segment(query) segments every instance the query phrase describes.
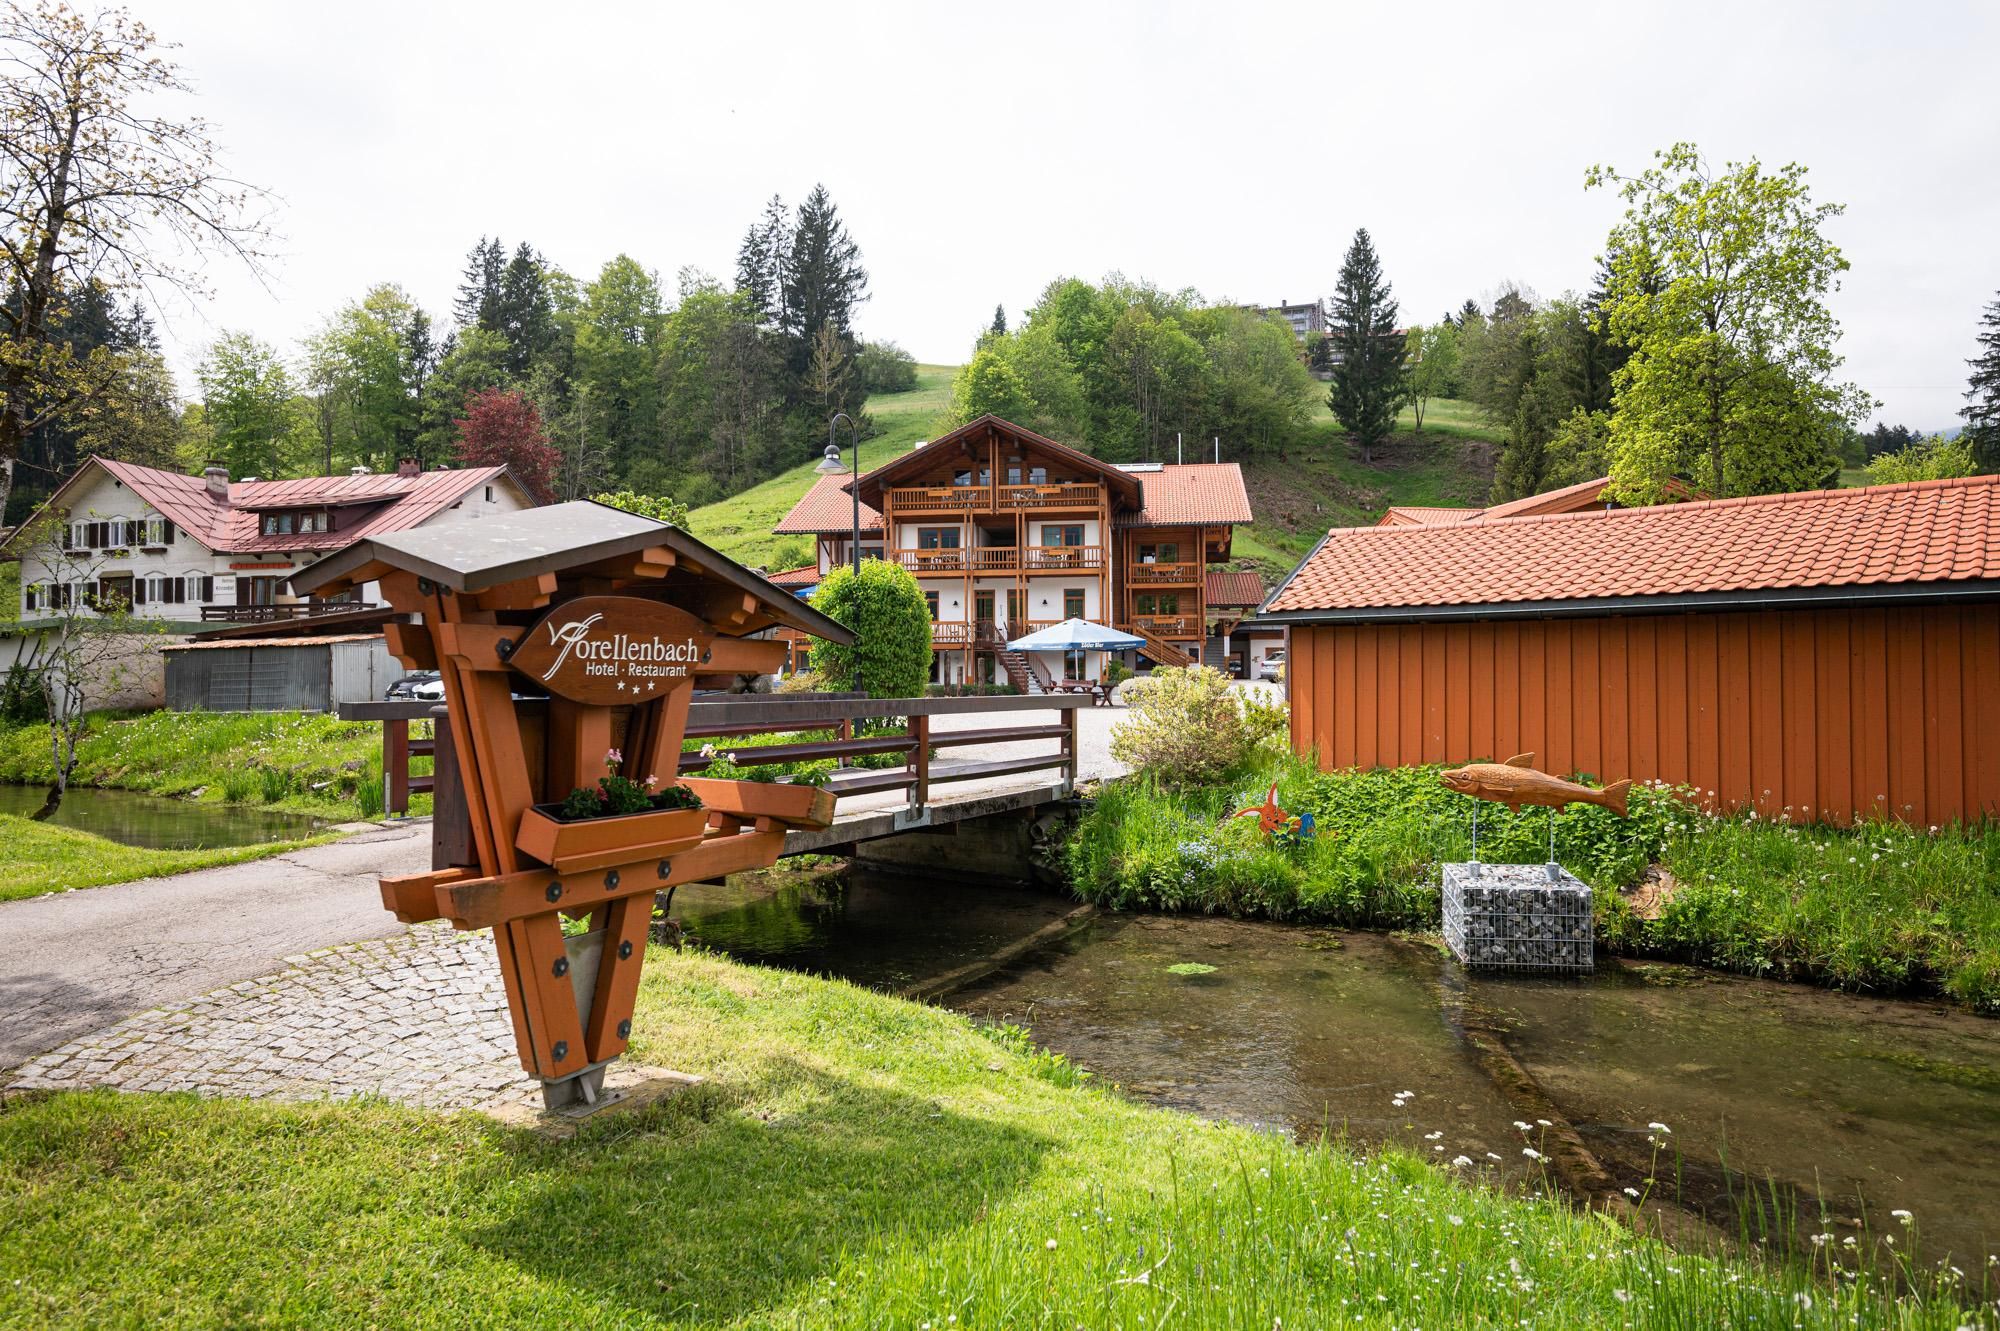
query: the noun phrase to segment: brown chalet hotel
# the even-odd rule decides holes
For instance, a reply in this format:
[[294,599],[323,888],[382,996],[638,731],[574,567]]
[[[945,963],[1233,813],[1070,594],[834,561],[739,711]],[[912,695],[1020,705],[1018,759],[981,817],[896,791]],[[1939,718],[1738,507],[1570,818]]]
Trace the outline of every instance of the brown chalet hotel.
[[[1143,659],[1176,667],[1201,659],[1212,612],[1240,578],[1207,567],[1229,557],[1233,526],[1252,520],[1240,470],[1235,463],[1109,464],[989,414],[903,454],[859,477],[863,557],[895,560],[914,575],[931,609],[935,683],[1026,683],[1032,671],[1095,679],[1104,666],[1103,652],[1072,660],[1054,652],[1029,658],[1005,650],[1007,641],[1073,617],[1112,626],[1144,638]],[[778,575],[777,582],[803,588],[851,559],[852,477],[825,474],[773,530],[817,537],[817,565]]]

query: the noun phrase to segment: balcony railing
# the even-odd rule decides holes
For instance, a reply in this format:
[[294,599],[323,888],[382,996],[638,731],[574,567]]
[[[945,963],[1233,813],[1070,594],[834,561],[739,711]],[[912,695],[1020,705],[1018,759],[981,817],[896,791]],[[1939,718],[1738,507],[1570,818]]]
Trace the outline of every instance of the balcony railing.
[[1103,505],[1104,488],[1095,484],[1073,483],[1053,483],[1037,485],[1004,485],[999,487],[997,507],[1001,509],[1046,508],[1093,508]]
[[989,508],[991,504],[990,489],[984,486],[934,486],[930,487],[898,488],[887,491],[887,503],[896,510],[918,512],[962,512]]
[[898,512],[921,513],[1012,511],[1022,509],[1083,509],[1100,507],[1104,501],[1104,487],[1088,483],[1061,482],[1040,484],[1015,484],[964,486],[926,486],[893,488],[886,491],[886,504]]
[[205,622],[217,621],[247,623],[288,621],[379,608],[369,603],[341,601],[311,601],[307,602],[264,605],[247,604],[235,605],[205,605],[201,607],[201,620]]
[[1192,615],[1136,615],[1133,620],[1135,631],[1147,632],[1166,638],[1186,638],[1203,636],[1203,630],[1201,619]]
[[1199,583],[1203,576],[1203,567],[1196,562],[1175,562],[1135,563],[1127,568],[1127,580],[1134,584],[1168,584],[1191,585]]
[[1023,549],[999,547],[898,549],[892,552],[893,559],[915,575],[974,572],[1041,572],[1102,569],[1106,555],[1102,546],[1030,546]]
[[1065,545],[1061,546],[1031,546],[1025,552],[1025,568],[1031,572],[1079,569],[1102,569],[1104,562],[1104,551],[1102,546]]

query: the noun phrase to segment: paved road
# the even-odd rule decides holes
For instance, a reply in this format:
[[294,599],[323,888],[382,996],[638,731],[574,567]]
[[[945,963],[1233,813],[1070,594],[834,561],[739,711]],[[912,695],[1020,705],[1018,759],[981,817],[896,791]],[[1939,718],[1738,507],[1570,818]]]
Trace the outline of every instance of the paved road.
[[[430,829],[427,821],[361,835],[256,862],[0,904],[0,935],[15,969],[0,975],[0,1070],[14,1067],[37,1054],[150,1008],[185,1001],[226,985],[272,973],[283,958],[345,943],[400,935],[406,929],[382,908],[376,878],[382,874],[419,872],[429,867]],[[1079,774],[1084,777],[1114,776],[1124,770],[1109,755],[1109,731],[1124,709],[1091,708],[1079,715]],[[1049,783],[1054,773],[1029,773],[940,787],[936,797],[963,798]],[[990,759],[1048,751],[1054,740],[953,748],[952,758]],[[840,812],[851,814],[895,807],[906,798],[900,791],[843,799]],[[940,730],[996,725],[991,716],[939,717]],[[1027,725],[1053,721],[1058,712],[1009,713],[1003,723]]]
[[0,1068],[13,1067],[31,1056],[145,1009],[185,1000],[222,986],[271,973],[284,957],[337,944],[400,934],[406,929],[381,907],[378,874],[417,872],[430,866],[430,827],[423,821],[253,862],[0,904],[0,932],[11,967],[0,975]]

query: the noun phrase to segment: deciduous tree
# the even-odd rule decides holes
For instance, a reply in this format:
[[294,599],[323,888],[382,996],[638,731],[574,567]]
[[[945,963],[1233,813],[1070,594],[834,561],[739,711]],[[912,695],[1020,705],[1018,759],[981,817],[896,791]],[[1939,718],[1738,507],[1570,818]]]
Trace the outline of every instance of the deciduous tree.
[[1361,445],[1364,461],[1372,461],[1373,450],[1388,437],[1403,396],[1407,346],[1395,327],[1399,310],[1366,227],[1356,232],[1345,257],[1331,302],[1330,343],[1336,362],[1327,401],[1340,427]]
[[1835,381],[1839,327],[1826,302],[1849,263],[1823,231],[1842,206],[1814,203],[1799,164],[1767,172],[1755,158],[1712,173],[1693,144],[1682,142],[1656,155],[1656,165],[1628,178],[1603,165],[1590,169],[1587,186],[1617,188],[1628,209],[1608,238],[1603,317],[1611,335],[1631,349],[1630,359],[1616,373],[1610,449],[1617,495],[1629,502],[1656,502],[1675,475],[1688,475],[1718,497],[1810,487],[1825,479],[1838,437],[1870,404],[1860,389]]
[[931,616],[922,592],[912,574],[899,565],[878,559],[863,559],[858,574],[845,564],[829,573],[811,598],[814,607],[855,632],[856,642],[851,647],[816,638],[811,651],[811,668],[829,690],[844,691],[859,687],[876,698],[920,697],[924,692],[932,669]]
[[505,466],[542,503],[555,498],[562,453],[550,443],[537,406],[519,391],[489,389],[477,394],[467,404],[464,416],[457,420],[457,461],[470,466]]
[[0,18],[0,284],[10,297],[0,308],[0,511],[4,511],[16,461],[30,433],[51,421],[86,411],[116,384],[109,367],[57,336],[67,295],[91,283],[113,292],[167,288],[202,294],[201,257],[220,252],[257,267],[268,235],[261,213],[262,192],[229,176],[205,121],[161,113],[187,87],[156,34],[121,8],[82,14],[61,0],[9,5]]
[[212,342],[197,369],[211,456],[225,464],[233,477],[260,476],[271,480],[285,475],[297,457],[302,423],[292,375],[275,348],[246,332],[230,332]]

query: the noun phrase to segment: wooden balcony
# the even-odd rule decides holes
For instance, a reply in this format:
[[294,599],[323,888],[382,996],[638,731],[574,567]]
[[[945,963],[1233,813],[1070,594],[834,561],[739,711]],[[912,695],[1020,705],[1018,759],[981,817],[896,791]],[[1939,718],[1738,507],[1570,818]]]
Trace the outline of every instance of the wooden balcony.
[[969,646],[990,650],[1005,647],[1006,631],[992,620],[975,621],[933,621],[932,641],[934,648],[963,648]]
[[1132,622],[1134,631],[1171,639],[1197,638],[1204,636],[1204,625],[1199,617],[1187,614],[1179,615],[1136,615]]
[[1095,484],[1079,483],[1055,483],[1038,485],[1003,485],[998,487],[996,508],[1003,510],[1030,509],[1079,509],[1096,508],[1104,505],[1104,487]]
[[909,488],[892,488],[885,493],[887,506],[897,511],[918,512],[966,512],[992,509],[991,488],[983,486],[930,486]]
[[1024,566],[1027,572],[1036,572],[1101,569],[1104,565],[1104,549],[1100,546],[1029,546],[1024,553]]
[[1177,562],[1133,563],[1127,567],[1127,581],[1132,584],[1171,585],[1198,585],[1204,577],[1204,567],[1198,562]]
[[202,605],[200,618],[205,622],[233,622],[248,623],[289,621],[380,608],[372,604],[355,601],[309,601],[264,605],[247,604],[231,605]]
[[1008,573],[1018,572],[1039,573],[1103,569],[1106,551],[1100,546],[1031,546],[1024,549],[1001,547],[898,549],[890,557],[915,575],[958,574],[967,572]]

